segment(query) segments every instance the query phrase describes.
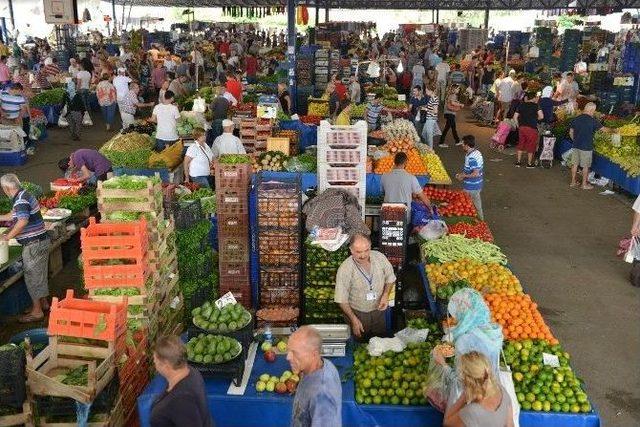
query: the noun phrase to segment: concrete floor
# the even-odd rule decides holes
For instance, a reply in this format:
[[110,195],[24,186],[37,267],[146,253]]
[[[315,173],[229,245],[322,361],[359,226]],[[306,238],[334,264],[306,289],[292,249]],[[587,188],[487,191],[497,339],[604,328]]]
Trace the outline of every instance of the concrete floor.
[[[574,368],[587,385],[587,391],[600,413],[604,426],[640,426],[640,369],[637,356],[640,345],[640,290],[631,287],[627,279],[630,266],[614,256],[618,241],[630,228],[632,198],[621,196],[601,196],[596,190],[588,191],[570,189],[568,185],[568,171],[557,164],[551,170],[514,168],[512,155],[494,152],[488,148],[488,141],[494,130],[462,121],[458,124],[461,136],[470,132],[475,135],[485,159],[485,189],[483,193],[484,212],[498,244],[503,248],[525,289],[536,300],[545,319],[566,350],[572,355]],[[48,141],[38,145],[36,153],[25,166],[14,168],[0,167],[0,173],[15,171],[22,178],[48,187],[48,182],[58,176],[57,161],[79,147],[100,147],[114,132],[105,132],[98,115],[94,113],[95,126],[83,129],[80,142],[71,142],[67,130],[50,129]],[[52,294],[62,295],[62,290],[77,283],[77,268],[73,262],[51,281]],[[438,151],[452,177],[462,165],[463,153],[459,147],[452,146]],[[12,334],[27,327],[11,323],[0,330],[0,342]]]

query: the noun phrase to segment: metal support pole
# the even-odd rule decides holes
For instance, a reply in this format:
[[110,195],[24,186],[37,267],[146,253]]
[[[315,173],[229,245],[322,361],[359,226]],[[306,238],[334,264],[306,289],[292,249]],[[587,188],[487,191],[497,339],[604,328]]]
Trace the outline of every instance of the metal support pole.
[[318,4],[316,4],[315,9],[315,26],[317,27],[319,23],[319,9],[320,11]]
[[431,23],[434,23],[435,21],[435,11],[436,10],[432,9],[432,14]]
[[288,36],[287,41],[288,76],[288,82],[291,104],[290,109],[290,113],[296,111],[296,105],[297,101],[296,94],[296,67],[295,69],[296,61],[296,0],[287,0],[287,32]]
[[10,17],[12,28],[12,30],[15,30],[15,21],[14,17],[13,0],[8,0],[8,5],[9,9]]
[[440,23],[439,22],[439,9],[436,9],[436,24]]
[[112,5],[112,16],[114,24],[114,32],[117,32],[117,22],[116,11],[115,0],[113,0],[111,1]]
[[325,10],[325,22],[329,22],[329,7],[326,7]]
[[487,31],[488,30],[489,20],[490,11],[488,7],[487,9],[485,9],[484,27]]

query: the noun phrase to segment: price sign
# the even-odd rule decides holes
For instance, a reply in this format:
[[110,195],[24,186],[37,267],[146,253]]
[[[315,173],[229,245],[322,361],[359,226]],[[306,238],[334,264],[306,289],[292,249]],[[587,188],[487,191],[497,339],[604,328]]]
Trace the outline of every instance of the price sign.
[[544,365],[554,367],[560,367],[559,359],[558,356],[551,354],[546,353],[542,352],[543,360]]
[[220,298],[214,302],[215,306],[219,309],[221,309],[226,306],[230,304],[236,304],[237,302],[232,293],[228,292]]
[[225,203],[239,203],[239,197],[225,197],[224,200]]

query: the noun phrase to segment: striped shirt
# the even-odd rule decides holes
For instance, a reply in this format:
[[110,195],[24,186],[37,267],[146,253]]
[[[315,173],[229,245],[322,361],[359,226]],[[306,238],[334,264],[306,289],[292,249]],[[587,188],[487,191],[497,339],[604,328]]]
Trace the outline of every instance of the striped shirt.
[[366,117],[369,127],[375,127],[382,111],[384,107],[382,104],[375,105],[369,102],[366,109]]
[[27,224],[16,238],[16,239],[22,246],[35,240],[40,240],[47,233],[41,213],[39,204],[35,197],[21,188],[13,199],[13,218],[15,222],[21,219],[28,219]]
[[20,117],[21,109],[25,105],[27,101],[23,95],[12,95],[9,91],[4,91],[0,93],[0,102],[3,114],[6,118],[11,119],[16,119]]
[[439,100],[436,96],[428,97],[428,101],[426,105],[425,116],[428,119],[437,119],[438,115]]
[[471,174],[475,170],[479,170],[480,173],[479,176],[475,177],[464,178],[463,182],[463,186],[464,190],[474,191],[481,190],[483,185],[483,158],[481,152],[475,149],[465,155],[464,172],[466,174]]

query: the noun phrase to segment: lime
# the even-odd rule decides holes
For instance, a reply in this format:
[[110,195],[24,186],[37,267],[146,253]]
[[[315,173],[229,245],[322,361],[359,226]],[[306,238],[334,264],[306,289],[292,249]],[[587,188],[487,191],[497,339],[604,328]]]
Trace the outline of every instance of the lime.
[[581,412],[586,413],[588,413],[592,411],[592,407],[591,407],[590,403],[587,402],[580,405],[580,408]]
[[378,405],[382,403],[382,398],[378,395],[373,398],[373,403]]
[[517,393],[517,399],[519,403],[521,403],[525,401],[525,395],[522,393]]
[[537,400],[532,403],[532,409],[535,411],[541,411],[543,407],[543,403]]
[[571,405],[570,410],[572,413],[576,413],[580,412],[581,408],[580,405],[576,404],[572,404],[574,405]]
[[561,412],[562,408],[560,404],[558,403],[553,403],[552,406],[552,411],[555,412]]
[[569,412],[571,407],[572,406],[567,403],[563,403],[562,406],[562,412]]
[[521,406],[523,410],[531,410],[531,403],[528,401],[524,401]]
[[397,396],[392,396],[391,399],[391,403],[395,405],[401,404],[400,403],[400,398]]
[[532,403],[536,400],[536,396],[532,393],[530,392],[526,394],[526,401]]
[[544,401],[543,404],[543,411],[548,412],[551,410],[551,403],[548,401]]
[[378,395],[378,390],[375,388],[373,388],[369,390],[369,392],[370,396],[374,397]]
[[371,385],[371,380],[369,378],[365,378],[364,380],[363,378],[362,384],[363,388],[370,388],[372,384]]

